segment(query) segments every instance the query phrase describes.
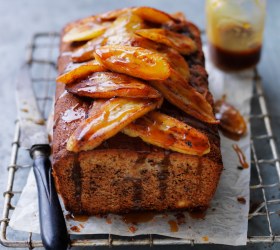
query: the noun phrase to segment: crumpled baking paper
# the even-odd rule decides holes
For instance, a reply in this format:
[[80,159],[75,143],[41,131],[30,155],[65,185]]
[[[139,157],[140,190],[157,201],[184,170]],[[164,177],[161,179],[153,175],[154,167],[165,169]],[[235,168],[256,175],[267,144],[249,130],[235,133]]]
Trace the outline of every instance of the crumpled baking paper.
[[[94,217],[77,221],[68,218],[66,222],[70,234],[112,234],[126,236],[132,236],[146,234],[155,234],[187,239],[192,239],[196,243],[211,243],[231,245],[245,245],[247,238],[248,217],[249,205],[249,191],[250,169],[240,170],[236,167],[240,165],[238,157],[231,145],[236,144],[241,148],[245,155],[248,163],[250,163],[250,127],[248,123],[248,131],[247,135],[237,142],[229,139],[221,135],[221,148],[224,165],[224,169],[215,195],[208,210],[204,219],[196,219],[187,212],[180,214],[180,221],[175,217],[176,213],[160,214],[156,215],[153,219],[147,222],[134,225],[125,223],[120,216],[114,215],[110,215],[106,218]],[[226,94],[228,102],[234,105],[249,122],[250,106],[250,99],[252,94],[253,78],[253,71],[249,70],[241,73],[228,74],[218,70],[213,66],[209,60],[206,60],[207,70],[209,74],[210,89],[216,100]],[[39,233],[40,231],[39,224],[37,191],[33,171],[31,171],[25,187],[11,218],[10,225],[13,229],[30,232]],[[243,204],[237,201],[237,197],[243,197],[247,203]],[[206,58],[208,58],[208,54],[205,50]],[[64,211],[65,216],[68,212]]]

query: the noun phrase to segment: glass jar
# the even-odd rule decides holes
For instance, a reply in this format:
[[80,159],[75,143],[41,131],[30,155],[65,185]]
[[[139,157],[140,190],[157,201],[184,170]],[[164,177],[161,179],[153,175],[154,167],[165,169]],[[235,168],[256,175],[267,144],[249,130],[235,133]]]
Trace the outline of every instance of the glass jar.
[[259,62],[261,53],[262,41],[264,26],[266,4],[266,0],[206,0],[207,35],[208,39],[211,59],[218,68],[225,70],[241,70],[253,67]]

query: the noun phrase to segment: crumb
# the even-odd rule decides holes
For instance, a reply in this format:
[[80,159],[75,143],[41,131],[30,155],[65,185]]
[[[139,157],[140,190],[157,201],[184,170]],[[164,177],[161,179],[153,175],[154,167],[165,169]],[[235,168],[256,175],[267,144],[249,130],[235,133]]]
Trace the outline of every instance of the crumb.
[[130,226],[129,229],[130,232],[133,233],[134,233],[138,230],[137,227],[133,226]]
[[209,240],[208,236],[203,236],[202,239],[204,241],[209,241]]
[[75,232],[80,232],[80,228],[77,226],[72,226],[70,229]]
[[246,204],[246,199],[243,197],[237,197],[237,201],[241,204]]
[[106,219],[106,223],[108,224],[112,224],[112,219],[108,217]]

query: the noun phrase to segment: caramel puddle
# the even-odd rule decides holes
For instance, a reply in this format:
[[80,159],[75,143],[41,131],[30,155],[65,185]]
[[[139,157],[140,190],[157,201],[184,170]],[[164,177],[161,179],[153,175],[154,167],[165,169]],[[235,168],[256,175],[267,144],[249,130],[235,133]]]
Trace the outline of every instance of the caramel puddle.
[[156,213],[154,212],[137,212],[133,213],[130,213],[122,215],[122,219],[125,223],[130,224],[135,224],[148,222],[152,220],[156,215]]
[[174,220],[169,220],[168,223],[170,227],[170,231],[173,232],[178,232],[179,229],[178,226],[177,222]]
[[70,214],[68,214],[65,216],[66,220],[71,220],[79,222],[84,222],[88,221],[89,217],[90,216],[82,215],[75,215],[68,213]]
[[215,104],[215,112],[216,120],[217,118],[220,122],[220,128],[223,135],[231,139],[238,141],[241,137],[245,135],[247,130],[247,126],[245,120],[238,110],[233,106],[225,101],[225,96],[221,99],[216,101]]

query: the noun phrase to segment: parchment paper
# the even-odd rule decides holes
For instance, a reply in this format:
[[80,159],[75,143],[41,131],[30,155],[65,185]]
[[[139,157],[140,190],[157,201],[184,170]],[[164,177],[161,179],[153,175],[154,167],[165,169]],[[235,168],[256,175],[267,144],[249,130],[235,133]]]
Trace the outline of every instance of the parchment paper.
[[[151,221],[134,225],[124,223],[119,215],[110,215],[106,218],[90,217],[86,222],[76,221],[70,219],[66,220],[68,229],[70,234],[104,234],[108,233],[117,235],[128,236],[147,234],[155,234],[188,239],[194,239],[196,243],[208,242],[211,243],[233,245],[245,245],[247,237],[248,216],[249,204],[249,191],[250,169],[239,170],[236,166],[240,165],[237,155],[231,146],[235,143],[239,145],[246,157],[248,163],[250,163],[250,130],[247,135],[237,142],[230,140],[221,135],[221,147],[224,165],[224,169],[215,195],[208,210],[204,219],[194,219],[186,212],[184,213],[185,219],[185,223],[179,224],[174,215],[177,213],[160,214],[154,217]],[[250,113],[250,100],[252,93],[252,81],[253,71],[248,71],[236,74],[227,74],[220,71],[213,66],[207,59],[206,62],[209,75],[210,89],[216,100],[226,93],[228,102],[234,105],[245,117],[247,121]],[[39,233],[38,208],[37,191],[33,171],[31,171],[25,187],[13,214],[11,218],[10,225],[13,229],[30,232]],[[171,232],[170,221],[174,221],[178,228],[178,232]],[[237,197],[244,197],[247,204],[242,204],[237,201]],[[209,56],[206,50],[206,60]],[[69,212],[64,211],[65,215]],[[248,131],[250,127],[248,123]]]

